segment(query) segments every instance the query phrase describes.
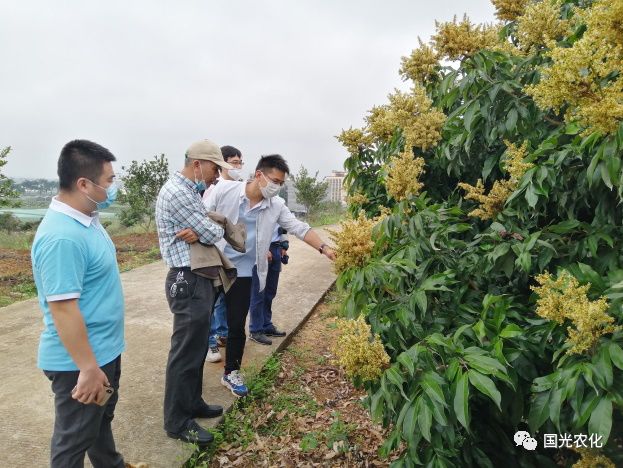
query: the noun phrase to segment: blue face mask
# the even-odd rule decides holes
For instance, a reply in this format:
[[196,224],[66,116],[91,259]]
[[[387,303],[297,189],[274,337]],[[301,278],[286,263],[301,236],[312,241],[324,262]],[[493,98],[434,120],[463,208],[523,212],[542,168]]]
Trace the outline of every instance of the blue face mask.
[[95,185],[100,188],[106,191],[107,199],[101,202],[97,202],[87,196],[88,199],[96,205],[96,209],[99,211],[106,209],[114,203],[117,197],[118,189],[117,183],[113,182],[109,187],[105,189],[94,182],[90,181]]
[[201,175],[201,181],[196,178],[195,179],[195,187],[198,192],[201,192],[206,190],[207,188],[205,183],[201,164],[198,166],[200,167]]

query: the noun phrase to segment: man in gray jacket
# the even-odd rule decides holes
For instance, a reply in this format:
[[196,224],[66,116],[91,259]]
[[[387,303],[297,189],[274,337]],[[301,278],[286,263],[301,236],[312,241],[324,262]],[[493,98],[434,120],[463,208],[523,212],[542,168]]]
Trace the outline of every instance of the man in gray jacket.
[[268,268],[268,253],[276,223],[333,261],[336,255],[333,249],[326,245],[319,236],[307,223],[297,220],[285,204],[284,200],[276,196],[285,182],[290,169],[281,155],[269,155],[261,158],[256,167],[254,181],[244,182],[234,182],[216,185],[209,195],[206,204],[208,211],[216,211],[226,216],[232,223],[243,222],[247,229],[246,253],[235,252],[228,244],[223,251],[232,260],[238,271],[238,279],[225,296],[229,334],[226,347],[225,373],[220,381],[237,397],[247,396],[248,390],[239,372],[243,355],[246,338],[244,328],[250,303],[253,267],[256,265],[260,291],[264,290]]

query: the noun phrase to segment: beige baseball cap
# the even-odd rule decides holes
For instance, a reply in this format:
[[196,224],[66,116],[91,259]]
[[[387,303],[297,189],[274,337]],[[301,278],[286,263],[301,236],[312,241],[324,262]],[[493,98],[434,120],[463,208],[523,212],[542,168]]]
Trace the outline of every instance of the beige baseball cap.
[[223,159],[222,153],[220,147],[212,141],[206,139],[193,143],[187,150],[185,156],[192,159],[205,160],[211,161],[223,168],[228,169],[233,169],[233,167]]

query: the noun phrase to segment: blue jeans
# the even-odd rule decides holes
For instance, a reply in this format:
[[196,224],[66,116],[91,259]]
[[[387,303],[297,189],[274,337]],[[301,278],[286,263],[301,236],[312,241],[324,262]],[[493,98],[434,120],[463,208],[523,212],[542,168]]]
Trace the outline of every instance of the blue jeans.
[[271,244],[270,251],[272,255],[272,260],[269,264],[268,269],[265,288],[263,291],[259,292],[259,279],[257,273],[257,266],[253,266],[249,329],[250,333],[261,333],[274,327],[272,320],[272,302],[277,292],[279,277],[281,269],[281,247],[275,244]]
[[228,333],[226,310],[226,306],[223,293],[219,294],[214,307],[213,317],[212,317],[210,334],[209,339],[209,347],[217,347],[217,336],[227,337]]

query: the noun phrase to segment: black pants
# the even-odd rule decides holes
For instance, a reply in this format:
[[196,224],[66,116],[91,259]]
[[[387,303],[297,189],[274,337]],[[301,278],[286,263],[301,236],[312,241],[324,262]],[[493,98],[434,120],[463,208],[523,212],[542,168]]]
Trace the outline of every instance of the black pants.
[[246,340],[245,324],[250,304],[252,277],[238,277],[225,296],[227,315],[228,335],[226,345],[226,355],[225,372],[229,372],[240,369]]
[[118,392],[121,369],[120,356],[101,368],[115,390],[105,406],[94,404],[85,405],[72,398],[71,393],[77,382],[79,371],[43,371],[50,381],[55,397],[55,415],[54,430],[51,442],[51,450],[50,467],[55,468],[83,468],[86,452],[94,468],[124,468],[124,458],[117,452],[111,428],[115,407],[118,400]]
[[205,404],[202,398],[203,366],[208,349],[211,317],[215,300],[215,289],[211,280],[194,274],[188,269],[179,269],[171,268],[167,276],[165,288],[170,309],[173,314],[173,329],[166,371],[164,405],[164,427],[167,432],[179,433],[186,429],[189,422],[194,418],[194,414]]

